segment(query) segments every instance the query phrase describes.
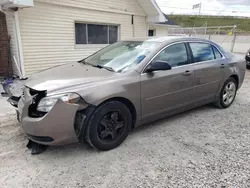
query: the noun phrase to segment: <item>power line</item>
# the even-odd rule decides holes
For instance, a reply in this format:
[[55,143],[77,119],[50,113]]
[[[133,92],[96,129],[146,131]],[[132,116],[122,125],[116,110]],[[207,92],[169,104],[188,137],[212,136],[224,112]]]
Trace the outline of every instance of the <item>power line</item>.
[[[250,13],[250,11],[244,11],[234,10],[230,10],[216,9],[200,9],[203,11],[214,11],[212,12],[217,11],[230,12],[233,13],[231,12],[240,13]],[[165,6],[161,6],[159,7],[169,8],[173,8],[185,10],[195,10],[191,8],[193,7],[189,8],[179,7],[173,6],[169,6],[163,5]]]
[[[168,2],[163,2],[159,3],[160,7],[171,8],[183,9],[188,10],[196,10],[194,9],[193,9],[193,5],[197,4],[201,4],[202,4],[204,8],[204,3],[197,1],[197,3],[192,3],[193,4],[189,3],[188,4],[186,3],[182,5],[190,5],[190,8],[186,8],[178,6],[181,4],[179,3],[174,2],[166,1]],[[222,8],[212,9],[201,8],[201,10],[208,11],[216,11],[223,12],[244,13],[250,13],[250,11],[238,10],[234,9],[230,10],[226,10],[227,7],[222,7],[224,8],[220,7]],[[212,1],[214,0],[210,0],[206,2],[206,4]]]
[[[159,5],[164,4],[166,4],[164,6],[172,5],[175,4],[177,6],[181,4],[177,2],[176,4],[176,2],[168,1],[167,2],[163,2],[159,3]],[[184,5],[188,5],[192,6],[196,4],[200,4],[200,2],[201,1],[197,1],[197,3],[184,3]],[[208,3],[212,1],[214,0],[209,0],[211,1],[205,2]],[[203,5],[204,3],[201,2]]]

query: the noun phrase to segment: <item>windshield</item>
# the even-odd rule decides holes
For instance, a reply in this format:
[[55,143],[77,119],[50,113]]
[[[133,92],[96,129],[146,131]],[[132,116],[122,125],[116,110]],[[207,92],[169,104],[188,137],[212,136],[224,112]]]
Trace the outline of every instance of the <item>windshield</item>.
[[115,71],[116,72],[121,72],[129,70],[137,65],[142,62],[142,61],[156,46],[160,44],[159,42],[145,41],[121,41],[104,48],[96,53],[85,59],[84,62],[93,66],[104,68]]

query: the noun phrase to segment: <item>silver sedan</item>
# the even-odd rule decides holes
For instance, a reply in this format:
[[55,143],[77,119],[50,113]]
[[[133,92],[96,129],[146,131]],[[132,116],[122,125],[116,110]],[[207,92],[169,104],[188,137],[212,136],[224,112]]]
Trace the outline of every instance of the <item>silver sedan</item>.
[[78,62],[59,66],[36,74],[28,78],[24,92],[18,104],[18,115],[24,131],[32,142],[44,145],[56,145],[87,141],[90,146],[102,150],[110,150],[121,144],[132,130],[139,125],[167,116],[182,112],[186,110],[210,103],[212,103],[221,108],[227,108],[232,104],[236,96],[237,91],[241,86],[245,77],[246,62],[243,58],[226,51],[218,45],[208,40],[188,37],[160,37],[162,38],[136,39],[117,42]]

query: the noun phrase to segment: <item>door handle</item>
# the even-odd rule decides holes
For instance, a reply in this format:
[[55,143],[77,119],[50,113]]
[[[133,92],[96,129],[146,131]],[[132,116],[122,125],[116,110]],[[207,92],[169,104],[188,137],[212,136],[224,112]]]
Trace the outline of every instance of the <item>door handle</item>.
[[184,76],[188,76],[192,74],[192,71],[188,70],[186,70],[183,74]]
[[225,68],[225,64],[221,64],[220,68]]

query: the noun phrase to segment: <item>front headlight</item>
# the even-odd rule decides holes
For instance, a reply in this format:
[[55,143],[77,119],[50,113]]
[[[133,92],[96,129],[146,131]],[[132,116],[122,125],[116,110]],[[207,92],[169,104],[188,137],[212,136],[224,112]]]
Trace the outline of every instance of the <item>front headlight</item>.
[[41,99],[38,105],[37,110],[43,112],[49,112],[58,100],[59,99],[65,102],[65,103],[74,104],[80,100],[80,96],[78,94],[74,93],[63,93],[65,94],[61,94],[49,96],[46,97]]

